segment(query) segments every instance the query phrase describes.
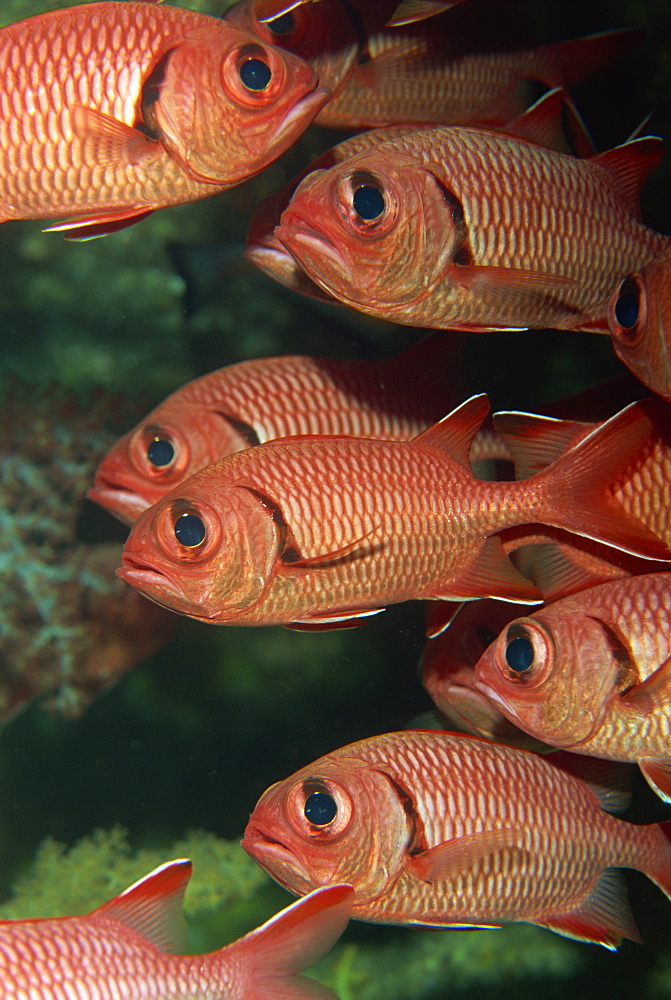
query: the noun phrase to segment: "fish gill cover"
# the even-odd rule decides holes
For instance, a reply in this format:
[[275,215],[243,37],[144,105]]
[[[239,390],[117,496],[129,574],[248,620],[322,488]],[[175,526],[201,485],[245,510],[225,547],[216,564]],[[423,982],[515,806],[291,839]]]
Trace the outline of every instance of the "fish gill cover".
[[[79,585],[88,554],[121,545],[125,532],[110,517],[83,502],[96,462],[111,442],[109,412],[117,407],[116,434],[131,428],[141,415],[125,400],[141,398],[144,412],[189,380],[226,364],[285,352],[361,358],[387,358],[417,340],[417,332],[294,294],[242,262],[245,234],[255,208],[343,135],[314,128],[255,179],[210,199],[157,212],[137,226],[89,243],[64,243],[58,234],[44,235],[36,221],[0,225],[0,384],[3,389],[1,476],[0,710],[9,718],[18,691],[23,710],[4,724],[0,738],[0,885],[8,918],[93,908],[161,861],[185,853],[194,859],[193,886],[219,883],[192,923],[193,950],[214,948],[278,910],[289,898],[253,868],[242,850],[218,844],[239,839],[255,802],[267,786],[347,742],[403,728],[432,707],[416,673],[425,635],[420,605],[399,605],[357,630],[310,635],[277,628],[217,629],[165,614],[151,606],[151,644],[164,647],[131,672],[125,659],[114,687],[109,676],[78,684],[76,663],[101,664],[90,635],[94,617],[77,615],[82,591],[63,599],[62,586]],[[458,997],[600,997],[606,980],[612,997],[671,998],[671,949],[668,938],[668,901],[636,875],[628,881],[644,945],[625,944],[615,956],[525,925],[494,931],[447,933],[351,924],[346,936],[319,969],[343,1000]],[[667,0],[602,0],[577,7],[553,0],[501,3],[513,22],[509,31],[549,42],[627,25],[642,34],[617,64],[572,91],[599,151],[622,143],[651,110],[649,130],[666,138],[671,134],[671,14]],[[605,335],[533,332],[468,335],[463,362],[468,392],[488,392],[493,408],[543,412],[552,401],[623,372]],[[662,232],[671,232],[666,158],[642,191],[643,220]],[[640,822],[666,819],[667,811],[636,776],[630,819]],[[0,20],[4,25],[57,7],[28,0],[0,0]],[[112,564],[103,556],[85,576],[96,600],[117,587]],[[224,8],[208,1],[197,8],[218,17]],[[617,409],[606,398],[605,411],[583,417],[601,419]],[[73,719],[87,700],[102,687],[111,687]],[[119,868],[119,858],[136,857],[137,868]],[[41,520],[38,534],[25,518]]]

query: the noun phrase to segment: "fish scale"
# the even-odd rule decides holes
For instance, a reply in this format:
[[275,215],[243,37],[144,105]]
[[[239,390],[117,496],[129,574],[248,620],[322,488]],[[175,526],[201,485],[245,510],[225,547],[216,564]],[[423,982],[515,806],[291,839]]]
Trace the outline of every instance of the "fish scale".
[[[640,223],[634,190],[662,155],[658,139],[644,138],[585,161],[549,150],[517,137],[470,128],[423,128],[395,137],[381,136],[378,145],[303,179],[282,215],[275,234],[309,278],[324,291],[369,314],[404,323],[435,328],[484,329],[519,327],[607,330],[607,313],[614,286],[628,273],[652,261],[670,247],[669,238]],[[362,185],[362,177],[383,195],[384,207],[374,220],[361,221],[354,208],[352,191]],[[463,217],[463,227],[456,224],[454,205]]]
[[[668,895],[671,891],[671,847],[667,825],[635,826],[604,813],[593,787],[571,773],[576,764],[561,754],[553,759],[458,734],[406,730],[361,740],[323,757],[269,788],[257,803],[246,830],[242,846],[279,882],[296,893],[341,877],[355,887],[354,917],[375,922],[453,926],[482,926],[522,920],[614,947],[620,935],[637,936],[622,892],[604,871],[611,867],[633,867],[649,875]],[[335,814],[321,822],[309,819],[304,806],[315,787],[334,800]],[[591,776],[603,786],[603,804],[623,806],[621,796],[607,797],[609,776],[600,764]],[[378,880],[369,882],[373,863],[377,864]]]

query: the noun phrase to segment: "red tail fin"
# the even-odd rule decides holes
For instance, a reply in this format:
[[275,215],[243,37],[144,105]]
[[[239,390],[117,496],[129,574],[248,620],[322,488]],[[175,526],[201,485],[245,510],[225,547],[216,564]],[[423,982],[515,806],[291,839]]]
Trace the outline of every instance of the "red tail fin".
[[664,893],[671,900],[671,819],[663,822],[652,825],[646,829],[657,833],[657,848],[654,852],[653,864],[641,869]]
[[636,518],[628,515],[612,493],[639,455],[641,449],[668,417],[667,403],[657,399],[648,399],[632,404],[601,425],[546,470],[524,481],[530,485],[551,479],[540,520],[646,558],[665,560],[671,559],[671,551],[666,543]]
[[247,1000],[337,1000],[332,991],[315,981],[296,975],[299,971],[309,967],[329,951],[346,926],[352,908],[354,891],[350,886],[337,885],[318,889],[284,909],[258,928],[216,954],[228,963],[232,960],[243,967],[248,986],[242,995]]
[[615,29],[544,46],[541,52],[547,64],[545,81],[548,85],[570,87],[599,72],[617,61],[628,48],[641,37],[641,33],[632,29]]

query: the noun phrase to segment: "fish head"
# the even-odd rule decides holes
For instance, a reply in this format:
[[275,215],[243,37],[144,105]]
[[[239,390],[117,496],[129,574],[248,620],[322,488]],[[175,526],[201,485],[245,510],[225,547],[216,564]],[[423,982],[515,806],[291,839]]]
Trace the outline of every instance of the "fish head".
[[242,846],[274,879],[291,891],[302,894],[318,886],[345,881],[355,888],[355,904],[371,901],[386,891],[401,873],[412,836],[412,825],[401,797],[389,776],[360,758],[338,751],[303,769],[290,778],[272,786],[260,797],[246,828]]
[[591,738],[602,723],[608,705],[624,668],[622,650],[610,628],[598,618],[580,613],[574,608],[556,611],[559,603],[555,608],[551,606],[532,616],[518,618],[505,627],[476,663],[474,687],[494,703],[508,719],[525,732],[552,746],[571,749]]
[[267,507],[246,487],[238,483],[216,484],[219,462],[199,473],[141,514],[133,526],[125,545],[118,575],[146,596],[169,609],[201,620],[218,623],[233,621],[261,599],[273,577],[280,544],[278,527]]
[[383,142],[377,150],[360,153],[328,169],[313,171],[300,183],[283,214],[275,234],[312,280],[333,296],[354,307],[402,321],[404,310],[431,295],[448,276],[462,241],[461,226],[455,219],[444,190],[435,175],[402,150],[387,149]]
[[321,85],[335,91],[347,76],[359,52],[360,41],[356,26],[340,0],[321,0],[318,7],[311,3],[301,4],[269,20],[259,20],[256,0],[243,0],[226,11],[225,21],[252,33],[263,43],[276,45],[310,63],[317,73]]
[[251,443],[237,424],[226,415],[205,404],[178,404],[169,399],[150,414],[148,418],[118,440],[101,461],[96,471],[93,485],[88,496],[127,524],[132,524],[145,509],[155,504],[184,480],[222,457],[249,447]]
[[619,284],[610,302],[608,312],[608,323],[615,352],[622,362],[649,388],[666,399],[671,401],[671,255],[655,260],[639,271],[628,276]]
[[508,720],[488,697],[474,687],[476,664],[503,627],[518,615],[519,605],[497,600],[486,599],[464,603],[445,630],[426,642],[422,660],[422,681],[438,710],[460,731],[515,746],[537,750],[545,749],[543,744],[529,736]]
[[221,32],[200,29],[168,54],[154,101],[144,114],[149,125],[170,154],[194,180],[222,187],[233,186],[253,176],[279,156],[297,140],[329,98],[330,90],[318,87],[318,78],[308,63],[273,45],[262,44],[251,35],[218,21]]

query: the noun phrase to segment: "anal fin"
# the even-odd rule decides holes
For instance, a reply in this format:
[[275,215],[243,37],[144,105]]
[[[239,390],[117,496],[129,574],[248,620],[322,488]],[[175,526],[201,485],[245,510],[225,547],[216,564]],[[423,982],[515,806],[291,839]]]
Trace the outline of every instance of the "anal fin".
[[639,767],[646,780],[656,794],[665,802],[671,803],[671,756],[667,757],[641,759],[638,762]]
[[572,911],[534,920],[538,924],[572,939],[599,944],[610,950],[616,950],[623,937],[640,943],[641,938],[630,909],[624,877],[619,869],[606,869],[600,876],[588,898]]
[[485,540],[476,558],[459,578],[451,580],[444,588],[439,588],[430,596],[434,599],[451,600],[471,600],[476,598],[489,597],[519,603],[533,604],[542,602],[543,596],[536,586],[516,569],[506,554],[500,536],[491,536]]

